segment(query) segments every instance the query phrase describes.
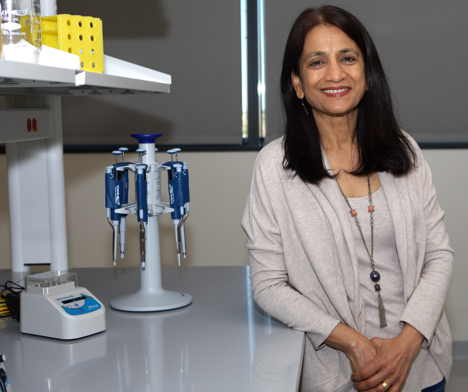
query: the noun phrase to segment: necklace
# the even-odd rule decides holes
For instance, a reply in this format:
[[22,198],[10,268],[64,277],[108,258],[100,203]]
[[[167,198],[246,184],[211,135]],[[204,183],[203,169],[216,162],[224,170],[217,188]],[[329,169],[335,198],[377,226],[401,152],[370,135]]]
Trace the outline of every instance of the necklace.
[[364,244],[366,250],[369,256],[372,269],[370,276],[371,281],[375,283],[374,288],[378,295],[379,316],[380,322],[380,328],[384,328],[387,327],[386,314],[385,309],[381,295],[381,288],[378,283],[380,280],[380,274],[375,268],[375,264],[373,256],[374,246],[374,222],[373,217],[374,207],[372,203],[372,196],[370,184],[370,178],[368,174],[367,176],[369,205],[368,210],[370,214],[371,238],[371,248],[370,252],[365,239],[361,227],[360,223],[357,216],[357,213],[351,206],[348,199],[337,182],[341,192],[350,210],[350,212],[355,221],[360,234]]

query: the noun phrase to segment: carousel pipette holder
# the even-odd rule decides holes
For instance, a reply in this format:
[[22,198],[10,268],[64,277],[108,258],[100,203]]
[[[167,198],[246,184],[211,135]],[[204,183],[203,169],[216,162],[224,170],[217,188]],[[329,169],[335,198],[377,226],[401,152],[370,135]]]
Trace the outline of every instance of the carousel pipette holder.
[[20,294],[20,331],[24,333],[60,339],[71,340],[95,334],[106,329],[105,306],[85,288],[77,286],[77,274],[64,271],[51,271],[26,277],[25,291]]
[[[140,243],[143,248],[140,252],[140,288],[137,292],[117,297],[110,302],[111,307],[118,310],[133,312],[143,312],[162,311],[184,307],[192,303],[192,296],[185,293],[165,290],[162,285],[161,262],[159,232],[159,214],[174,212],[169,203],[161,202],[161,172],[171,169],[156,160],[155,149],[155,141],[162,134],[133,134],[132,136],[139,141],[140,163],[115,164],[115,172],[134,171],[138,185],[142,181],[146,182],[143,188],[137,185],[136,202],[125,205],[112,211],[113,219],[119,219],[118,215],[125,216],[132,214],[136,215],[140,224]],[[146,203],[142,203],[141,196],[138,192],[145,188]],[[110,172],[108,178],[113,177],[114,173]],[[141,230],[144,230],[144,238],[142,238]],[[142,169],[145,175],[142,179]]]

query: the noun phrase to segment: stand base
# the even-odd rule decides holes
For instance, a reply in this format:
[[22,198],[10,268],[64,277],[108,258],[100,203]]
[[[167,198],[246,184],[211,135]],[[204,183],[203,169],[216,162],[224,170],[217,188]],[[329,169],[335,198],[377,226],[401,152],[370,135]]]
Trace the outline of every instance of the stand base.
[[158,292],[143,292],[139,291],[135,293],[118,297],[110,301],[110,306],[117,310],[132,312],[147,312],[162,311],[180,308],[192,304],[192,296],[185,293],[162,290]]

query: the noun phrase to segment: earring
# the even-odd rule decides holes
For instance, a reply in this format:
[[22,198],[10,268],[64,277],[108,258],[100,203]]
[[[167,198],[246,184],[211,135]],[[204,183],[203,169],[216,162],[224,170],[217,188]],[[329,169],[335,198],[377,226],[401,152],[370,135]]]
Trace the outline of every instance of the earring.
[[309,112],[306,107],[302,98],[301,101],[303,107],[306,114],[309,115]]

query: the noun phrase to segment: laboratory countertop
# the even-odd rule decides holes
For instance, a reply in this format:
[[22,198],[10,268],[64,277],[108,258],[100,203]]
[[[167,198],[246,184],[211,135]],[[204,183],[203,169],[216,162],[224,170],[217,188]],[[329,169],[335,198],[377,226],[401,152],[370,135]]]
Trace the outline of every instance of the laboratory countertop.
[[[184,292],[193,295],[193,303],[185,308],[160,312],[134,313],[115,310],[109,307],[109,301],[120,295],[137,291],[139,287],[139,268],[87,268],[71,270],[78,273],[78,285],[86,288],[106,306],[107,330],[95,335],[71,341],[65,341],[20,333],[20,324],[10,318],[0,320],[0,353],[7,356],[5,367],[13,392],[67,391],[132,392],[146,391],[165,392],[293,392],[298,391],[305,334],[288,328],[263,312],[253,301],[247,267],[170,267],[162,269],[164,289]],[[0,270],[0,284],[10,279],[17,281],[22,277],[5,270]]]

